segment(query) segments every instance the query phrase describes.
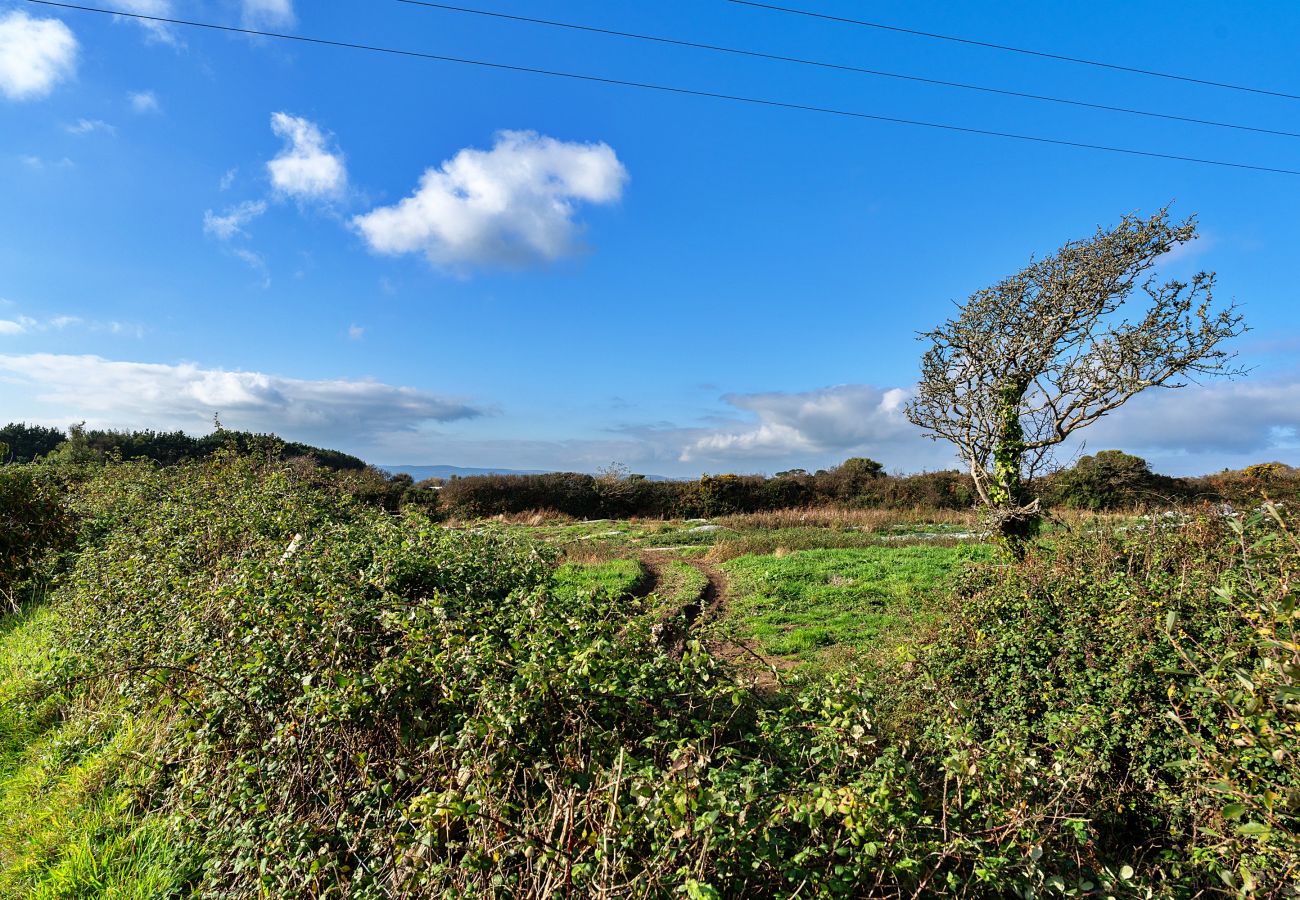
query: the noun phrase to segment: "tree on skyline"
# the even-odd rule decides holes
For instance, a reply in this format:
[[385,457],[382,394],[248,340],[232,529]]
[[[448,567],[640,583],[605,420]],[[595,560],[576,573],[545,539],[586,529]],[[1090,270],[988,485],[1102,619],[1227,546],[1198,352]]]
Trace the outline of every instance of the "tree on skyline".
[[1149,218],[1129,214],[1111,229],[1099,228],[1091,238],[1067,242],[1058,251],[968,298],[955,317],[919,337],[931,343],[922,358],[918,394],[906,407],[907,418],[934,438],[952,442],[967,465],[992,528],[1014,555],[1020,556],[1041,525],[1040,503],[1029,494],[1028,481],[1051,466],[1053,450],[1070,436],[1151,387],[1184,387],[1194,376],[1240,375],[1223,343],[1246,329],[1235,302],[1216,307],[1213,295],[1215,273],[1200,272],[1186,282],[1173,279],[1160,283],[1148,273],[1163,255],[1198,236],[1195,216],[1171,223],[1167,207]]

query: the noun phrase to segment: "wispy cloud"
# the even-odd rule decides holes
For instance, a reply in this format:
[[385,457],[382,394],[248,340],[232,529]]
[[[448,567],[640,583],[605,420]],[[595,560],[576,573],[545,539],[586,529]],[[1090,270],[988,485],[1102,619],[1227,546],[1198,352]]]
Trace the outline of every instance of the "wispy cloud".
[[133,111],[139,114],[161,113],[161,105],[154,91],[150,90],[141,91],[128,93],[128,101]]
[[245,226],[250,222],[265,213],[268,205],[263,201],[245,201],[227,209],[224,213],[218,214],[211,210],[204,211],[203,226],[205,232],[224,241],[239,235],[246,235]]
[[49,331],[61,331],[73,328],[80,328],[88,331],[136,337],[143,337],[146,331],[143,325],[113,320],[105,321],[87,319],[74,315],[62,314],[47,318],[39,319],[24,315],[8,319],[0,319],[0,335],[36,334]]
[[[178,49],[184,47],[184,43],[175,29],[168,23],[128,17],[115,17],[121,20],[126,20],[143,29],[150,40],[170,46]],[[119,10],[143,16],[151,16],[165,18],[175,18],[175,11],[171,0],[118,0],[116,5]]]
[[277,25],[283,26],[293,24],[295,17],[292,0],[241,0],[241,15],[243,23],[248,26]]
[[348,337],[352,340],[359,340],[365,335],[365,327],[354,324],[348,328]]
[[81,118],[74,123],[63,126],[64,130],[71,134],[79,136],[90,134],[96,132],[104,132],[112,135],[116,133],[116,127],[102,120]]
[[71,159],[65,156],[58,159],[48,159],[34,155],[24,155],[19,158],[23,164],[30,169],[37,171],[49,169],[65,169],[72,168],[75,164]]
[[425,172],[415,193],[398,203],[354,217],[353,222],[373,251],[388,254],[422,253],[435,265],[450,267],[467,265],[510,266],[552,261],[577,252],[579,226],[575,219],[577,202],[605,204],[618,200],[628,177],[624,167],[608,144],[571,143],[525,131],[502,131],[491,150],[463,149],[453,158]]
[[78,44],[73,32],[59,19],[35,19],[19,9],[0,15],[0,93],[12,100],[35,100],[49,95],[57,84],[72,77],[75,72]]

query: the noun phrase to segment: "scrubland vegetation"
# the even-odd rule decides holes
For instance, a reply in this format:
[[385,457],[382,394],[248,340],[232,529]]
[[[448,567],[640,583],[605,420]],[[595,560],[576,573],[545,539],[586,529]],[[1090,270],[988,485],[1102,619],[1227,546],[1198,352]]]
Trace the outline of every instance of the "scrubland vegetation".
[[965,533],[968,525],[952,512],[885,520],[869,511],[742,515],[715,522],[436,523],[413,501],[400,510],[353,475],[262,452],[227,450],[179,465],[69,460],[0,467],[0,587],[10,611],[0,624],[0,897],[883,896],[1294,896],[1300,864],[1300,653],[1294,585],[1300,562],[1293,509],[1256,503],[1234,518],[1206,506],[1163,517],[1086,518],[1060,525],[1017,563]]

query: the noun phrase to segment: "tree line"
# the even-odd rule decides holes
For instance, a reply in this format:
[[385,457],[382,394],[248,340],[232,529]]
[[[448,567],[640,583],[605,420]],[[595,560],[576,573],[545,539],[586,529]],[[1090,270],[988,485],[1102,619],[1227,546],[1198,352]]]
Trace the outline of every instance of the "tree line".
[[[980,502],[977,488],[970,474],[953,470],[891,475],[879,461],[857,456],[824,470],[791,469],[768,476],[757,474],[706,474],[696,479],[654,481],[615,465],[596,474],[568,472],[522,475],[485,475],[416,482],[408,474],[391,474],[340,451],[283,440],[275,436],[219,428],[199,438],[182,432],[99,430],[73,425],[68,430],[13,422],[0,429],[0,448],[7,463],[92,464],[116,460],[147,460],[164,467],[209,458],[222,448],[295,461],[334,472],[351,493],[363,502],[394,512],[413,505],[428,514],[467,519],[542,511],[580,518],[695,518],[809,507],[951,510],[971,509]],[[1153,472],[1143,458],[1117,450],[1106,450],[1080,458],[1074,465],[1028,481],[1026,491],[1044,507],[1094,510],[1153,509],[1209,501],[1252,506],[1264,498],[1300,503],[1300,469],[1276,461],[1194,478],[1177,478]]]

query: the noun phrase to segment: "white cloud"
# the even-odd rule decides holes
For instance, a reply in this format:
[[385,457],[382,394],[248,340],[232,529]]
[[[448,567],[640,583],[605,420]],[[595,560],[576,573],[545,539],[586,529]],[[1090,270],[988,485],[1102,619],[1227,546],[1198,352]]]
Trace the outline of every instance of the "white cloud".
[[228,190],[233,185],[238,173],[238,168],[231,168],[224,173],[218,183],[219,190],[224,191]]
[[[120,10],[140,15],[167,18],[174,18],[174,10],[171,0],[118,0],[116,7]],[[184,43],[172,26],[167,23],[127,17],[116,17],[120,20],[126,19],[144,29],[149,38],[154,41],[178,48],[183,47]]]
[[245,25],[255,26],[260,25],[285,25],[292,24],[295,18],[292,0],[242,0],[242,19]]
[[101,131],[111,134],[116,134],[116,129],[113,125],[98,119],[93,120],[84,118],[80,118],[77,122],[69,125],[65,125],[64,128],[68,133],[79,136]]
[[155,93],[151,89],[146,91],[132,92],[128,93],[128,100],[133,111],[140,114],[157,113],[161,111],[160,103]]
[[[674,436],[680,443],[679,462],[750,466],[771,470],[797,465],[827,465],[851,455],[868,455],[905,472],[959,465],[949,443],[929,441],[902,414],[911,389],[846,385],[799,393],[765,393],[727,396],[725,401],[753,418],[707,429],[676,429],[638,434],[643,440],[658,441]],[[1078,455],[1104,449],[1119,449],[1146,457],[1156,471],[1174,475],[1191,475],[1278,458],[1295,461],[1300,445],[1300,379],[1282,377],[1270,379],[1222,380],[1177,390],[1149,389],[1058,448],[1056,463],[1068,466]]]
[[71,30],[59,19],[36,19],[20,11],[15,10],[0,16],[0,93],[13,100],[37,99],[48,95],[59,82],[72,76],[75,70],[78,43]]
[[193,364],[170,365],[109,360],[98,356],[52,354],[0,355],[0,372],[5,373],[4,383],[16,385],[26,408],[14,412],[50,421],[76,421],[83,418],[96,427],[205,428],[216,411],[228,427],[276,432],[289,437],[333,442],[355,441],[359,435],[407,431],[429,423],[469,419],[483,414],[478,408],[425,391],[366,380],[303,380],[256,372],[204,368]]
[[0,335],[10,335],[45,332],[51,330],[61,331],[69,328],[80,327],[93,332],[105,332],[116,335],[143,336],[146,329],[137,324],[114,321],[101,321],[87,320],[75,315],[62,314],[45,319],[38,319],[23,315],[10,319],[0,320]]
[[37,171],[41,171],[50,168],[57,168],[66,169],[75,166],[74,162],[66,156],[56,160],[48,160],[38,156],[32,155],[25,155],[20,157],[22,163],[29,168]]
[[351,340],[360,340],[364,335],[365,331],[364,327],[353,324],[348,328],[348,335]]
[[221,240],[228,240],[238,235],[246,234],[244,227],[254,219],[262,215],[267,210],[267,204],[263,201],[244,201],[219,215],[210,210],[205,211],[203,223],[205,232],[214,236]]
[[31,329],[37,322],[25,316],[20,316],[16,319],[0,319],[0,335],[15,335],[24,333]]
[[801,393],[776,392],[728,396],[724,398],[732,406],[752,414],[757,421],[719,429],[699,435],[683,449],[680,460],[709,459],[778,459],[797,454],[817,455],[866,447],[915,443],[919,436],[902,411],[910,392],[901,388],[882,389],[866,385],[842,385]]
[[1248,378],[1232,381],[1224,380],[1177,389],[1149,390],[1079,434],[1092,449],[1115,447],[1155,458],[1176,455],[1212,453],[1263,456],[1278,449],[1279,435],[1300,429],[1300,380],[1283,378],[1267,379]]
[[629,176],[609,145],[571,143],[525,131],[502,131],[491,150],[462,149],[453,158],[425,172],[415,193],[393,206],[381,207],[352,219],[372,250],[388,254],[423,252],[434,265],[514,265],[551,261],[576,252],[579,227],[574,220],[576,202],[603,204],[617,201]]
[[339,197],[346,189],[347,177],[343,156],[327,149],[326,140],[318,126],[309,120],[278,111],[271,116],[271,126],[274,133],[286,142],[280,154],[267,163],[272,185],[280,193],[300,199],[325,199]]

